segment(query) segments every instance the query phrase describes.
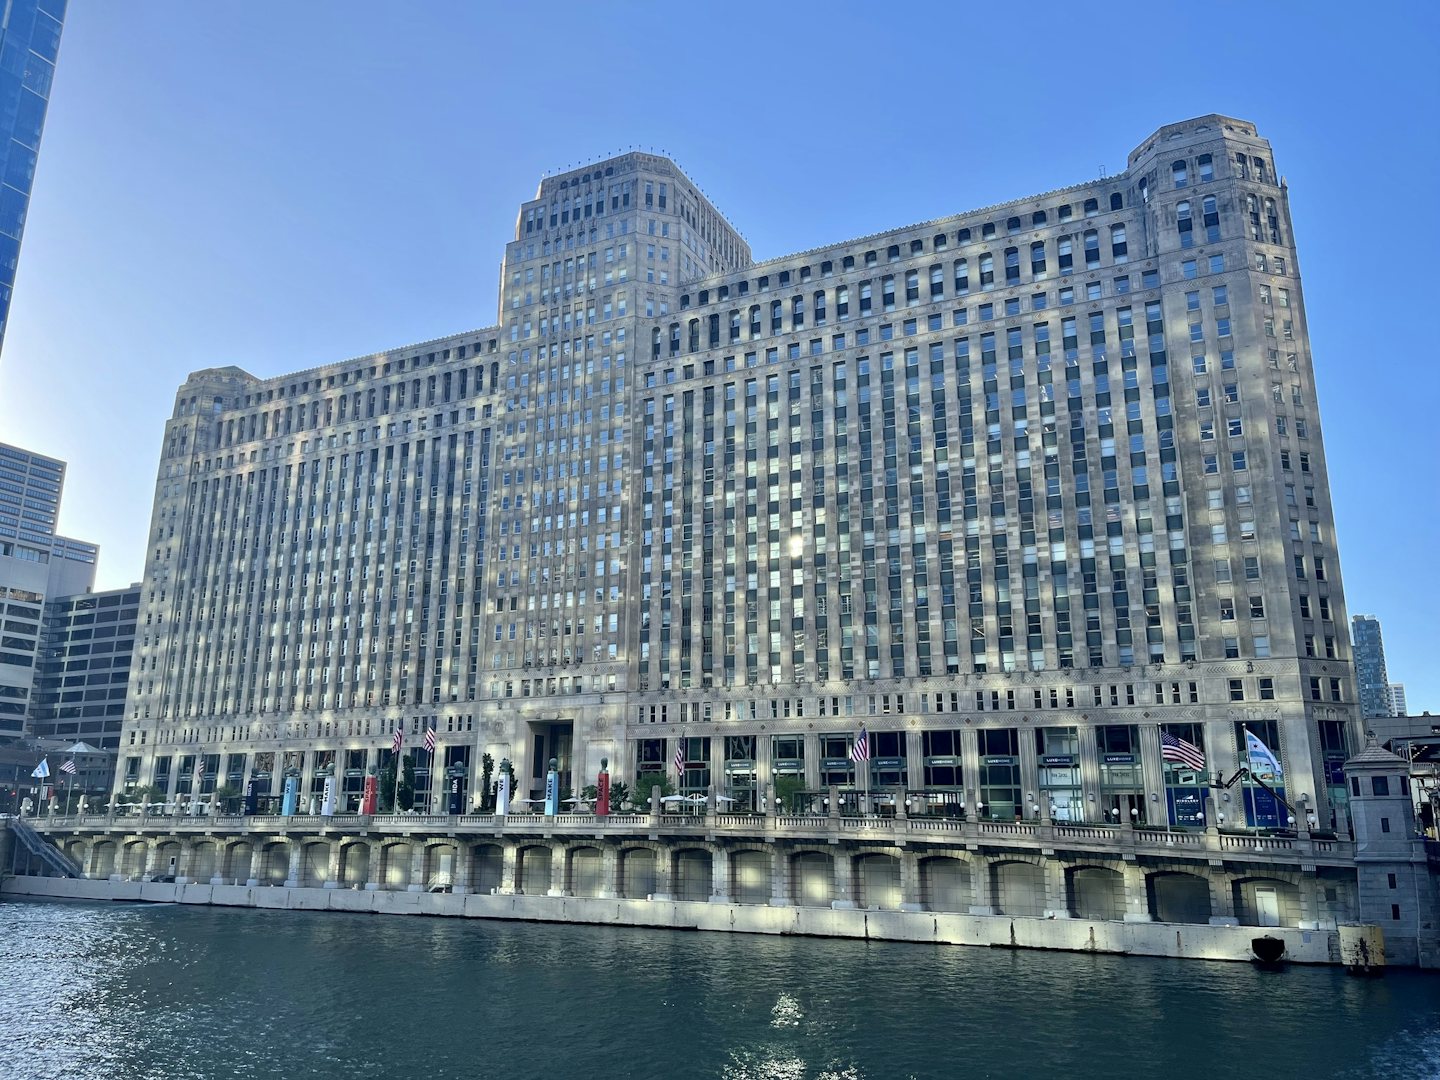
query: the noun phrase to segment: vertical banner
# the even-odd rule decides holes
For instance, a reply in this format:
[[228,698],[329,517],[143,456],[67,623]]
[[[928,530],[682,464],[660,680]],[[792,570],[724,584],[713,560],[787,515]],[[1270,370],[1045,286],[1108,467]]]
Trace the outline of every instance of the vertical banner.
[[372,815],[376,813],[378,802],[378,776],[371,773],[365,776],[364,781],[360,809],[360,813],[366,815]]
[[559,808],[559,791],[558,782],[557,759],[551,758],[549,762],[549,767],[546,777],[544,811],[546,816],[556,816]]
[[288,775],[284,780],[282,807],[282,815],[286,817],[295,815],[298,792],[298,778]]
[[610,814],[610,776],[608,772],[608,759],[602,757],[600,771],[597,778],[597,798],[594,812],[596,816],[604,817]]
[[450,776],[448,787],[448,814],[453,815],[463,814],[463,778],[459,776]]
[[243,802],[243,813],[247,816],[252,816],[258,813],[259,781],[252,777],[246,781]]
[[320,812],[322,816],[333,816],[336,809],[336,781],[332,775],[324,779],[322,804]]
[[[511,801],[511,790],[509,774],[502,769],[498,781],[495,811],[496,815],[501,816],[508,815]],[[502,762],[502,766],[507,763]]]

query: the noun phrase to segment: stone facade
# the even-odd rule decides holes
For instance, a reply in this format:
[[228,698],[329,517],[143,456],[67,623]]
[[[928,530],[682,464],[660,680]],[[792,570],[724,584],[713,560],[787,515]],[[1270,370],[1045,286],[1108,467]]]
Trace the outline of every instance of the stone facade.
[[[474,806],[483,755],[515,763],[520,795],[538,795],[549,758],[576,790],[609,758],[618,778],[670,771],[682,792],[724,795],[755,811],[776,787],[910,788],[922,814],[1204,827],[1211,781],[1240,767],[1248,727],[1285,763],[1280,804],[1245,786],[1228,820],[1284,829],[1294,816],[1345,829],[1342,762],[1357,746],[1356,708],[1306,324],[1287,197],[1268,145],[1248,122],[1213,115],[1159,129],[1113,177],[763,263],[671,161],[634,153],[548,179],[521,209],[504,261],[496,326],[278,378],[212,367],[185,382],[164,436],[117,790],[157,783],[174,800],[253,778],[273,794],[287,771],[299,777],[302,802],[335,774],[344,810],[356,807],[365,772],[387,762],[397,727],[410,751],[433,726],[439,748],[418,758],[422,808],[438,808],[439,773],[455,768]],[[857,774],[847,751],[863,724],[871,744],[866,776]],[[1166,758],[1163,737],[1193,744],[1203,768]]]

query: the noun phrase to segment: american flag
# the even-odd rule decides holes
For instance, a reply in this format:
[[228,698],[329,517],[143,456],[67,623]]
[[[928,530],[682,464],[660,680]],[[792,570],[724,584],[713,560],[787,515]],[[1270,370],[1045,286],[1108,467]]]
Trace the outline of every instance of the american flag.
[[77,768],[73,759],[65,761],[59,768],[60,772],[72,775],[77,774]]
[[424,739],[424,747],[427,752],[434,753],[436,748],[436,730],[435,726],[431,725],[426,728]]
[[685,753],[683,740],[677,740],[673,762],[678,774],[683,777],[685,766]]
[[196,778],[202,778],[205,771],[205,764],[204,755],[197,757],[195,769],[195,774]]
[[403,745],[403,727],[398,724],[394,731],[392,745],[392,753],[399,754]]
[[859,762],[868,761],[870,754],[867,734],[863,725],[852,746],[849,756],[853,762]]
[[1161,732],[1162,759],[1179,763],[1195,770],[1203,770],[1205,766],[1205,758],[1201,749],[1193,743],[1166,732]]

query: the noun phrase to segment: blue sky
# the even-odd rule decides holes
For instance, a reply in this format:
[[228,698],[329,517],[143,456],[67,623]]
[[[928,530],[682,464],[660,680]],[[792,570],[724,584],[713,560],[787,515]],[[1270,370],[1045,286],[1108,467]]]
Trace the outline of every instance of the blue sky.
[[1412,711],[1440,709],[1440,665],[1433,663],[1440,585],[1428,554],[1440,532],[1437,346],[1427,318],[1436,310],[1418,255],[1431,230],[1406,238],[1437,206],[1440,17],[1434,4],[1155,4],[1140,17],[1107,20],[1074,5],[618,4],[493,7],[469,2],[141,3],[71,0],[0,374],[0,438],[70,461],[62,529],[102,544],[102,588],[140,578],[159,442],[176,387],[192,369],[235,363],[263,377],[493,323],[501,249],[540,175],[635,145],[668,152],[766,258],[1082,181],[1123,167],[1127,152],[1161,124],[1214,111],[1254,120],[1291,187],[1349,609],[1382,618],[1392,679],[1407,683]]

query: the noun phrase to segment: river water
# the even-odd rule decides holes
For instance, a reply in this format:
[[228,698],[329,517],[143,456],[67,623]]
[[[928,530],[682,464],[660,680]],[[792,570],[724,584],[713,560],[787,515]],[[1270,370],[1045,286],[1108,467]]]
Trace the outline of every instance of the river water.
[[1440,1077],[1440,976],[1397,971],[1377,980],[1354,979],[1332,968],[1260,972],[1246,965],[956,947],[429,918],[252,911],[179,905],[0,902],[0,1078],[439,1077],[789,1080],[1189,1078]]

